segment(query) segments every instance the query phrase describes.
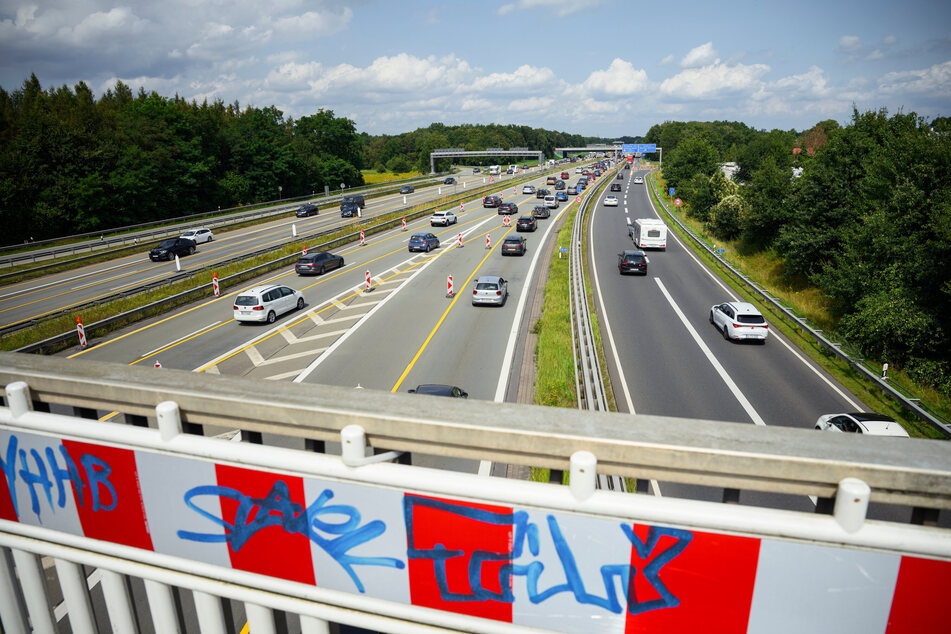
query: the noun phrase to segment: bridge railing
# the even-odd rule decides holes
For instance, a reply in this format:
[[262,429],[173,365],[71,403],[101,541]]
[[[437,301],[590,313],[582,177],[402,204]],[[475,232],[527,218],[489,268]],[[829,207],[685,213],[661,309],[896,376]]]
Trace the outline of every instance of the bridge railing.
[[[53,631],[56,614],[66,612],[75,633],[107,621],[117,631],[141,631],[141,619],[151,619],[156,631],[226,631],[245,617],[254,632],[326,632],[331,621],[388,631],[524,631],[525,627],[578,632],[644,625],[657,631],[676,631],[713,622],[729,624],[720,631],[742,631],[781,619],[807,632],[821,619],[847,618],[861,631],[884,630],[885,621],[925,632],[941,616],[939,594],[951,576],[951,531],[934,526],[868,519],[869,501],[924,508],[931,519],[951,504],[951,454],[943,441],[867,438],[772,427],[447,399],[315,385],[268,383],[186,372],[4,353],[0,355],[0,384],[7,386],[0,415],[0,520],[0,617],[5,631]],[[834,499],[829,514],[594,490],[598,471],[635,478]],[[426,468],[426,455],[563,469],[571,474],[568,486]],[[95,568],[96,591],[86,567]]]

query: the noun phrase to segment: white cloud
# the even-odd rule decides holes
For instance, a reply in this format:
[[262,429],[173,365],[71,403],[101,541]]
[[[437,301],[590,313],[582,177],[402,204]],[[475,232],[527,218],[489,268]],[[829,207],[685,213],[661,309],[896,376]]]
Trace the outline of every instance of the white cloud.
[[341,12],[332,11],[308,11],[300,15],[289,16],[277,19],[274,23],[274,27],[277,32],[318,37],[331,35],[346,29],[353,17],[353,12],[349,7],[345,7]]
[[897,42],[897,40],[896,36],[892,35],[888,35],[883,39],[883,43],[888,46],[893,45]]
[[554,102],[553,97],[528,97],[530,98],[512,100],[507,108],[512,111],[525,112],[538,111],[548,109]]
[[645,91],[648,85],[647,74],[643,69],[635,69],[631,63],[616,57],[607,69],[592,72],[580,87],[584,95],[605,96],[629,96]]
[[586,11],[604,4],[606,0],[518,0],[515,2],[501,6],[497,11],[498,15],[507,15],[517,10],[543,9],[547,13],[552,13],[558,17],[562,17],[583,11]]
[[478,78],[468,87],[462,90],[502,92],[522,92],[540,90],[550,91],[553,85],[560,82],[554,72],[548,68],[540,68],[527,65],[522,65],[511,73],[494,73]]
[[665,57],[659,62],[659,65],[665,65],[670,63],[674,61],[674,54],[670,54]]
[[839,38],[839,50],[843,52],[853,52],[861,47],[861,42],[860,37],[852,35],[845,35]]
[[915,93],[927,96],[934,96],[947,97],[951,96],[951,60],[943,63],[934,65],[926,69],[897,72],[892,72],[883,76],[879,82],[878,89],[882,94],[899,94],[903,95]]
[[823,70],[813,64],[806,73],[788,76],[780,79],[769,85],[772,89],[790,94],[803,95],[822,96],[829,93],[826,76]]
[[751,94],[759,88],[761,77],[770,70],[769,66],[762,64],[745,65],[741,64],[731,66],[721,63],[719,58],[711,64],[701,68],[687,69],[661,83],[660,92],[664,95],[671,98],[692,100],[697,99],[713,99],[735,93],[747,92]]
[[873,61],[885,58],[884,57],[884,54],[879,50],[877,49],[872,51],[864,58],[868,61]]
[[712,64],[717,58],[717,53],[710,41],[693,49],[680,61],[680,66],[684,68],[694,68]]

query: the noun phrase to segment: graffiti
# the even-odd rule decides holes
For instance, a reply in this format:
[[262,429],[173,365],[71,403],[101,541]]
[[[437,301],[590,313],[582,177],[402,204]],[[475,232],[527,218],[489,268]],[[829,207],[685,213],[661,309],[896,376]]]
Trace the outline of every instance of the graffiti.
[[[304,535],[322,549],[344,569],[360,592],[364,592],[364,586],[353,566],[378,566],[400,569],[405,568],[405,563],[399,559],[387,557],[366,557],[351,555],[349,551],[382,535],[387,528],[382,520],[373,520],[360,527],[361,514],[355,507],[342,504],[326,504],[335,496],[331,490],[325,489],[305,511],[302,505],[291,501],[287,484],[278,480],[264,498],[252,498],[233,488],[217,486],[200,486],[190,489],[185,495],[184,501],[188,508],[225,529],[225,533],[202,533],[178,530],[179,538],[206,543],[228,543],[236,553],[259,531],[270,526],[281,526],[286,533]],[[239,503],[233,524],[200,507],[195,499],[204,496],[230,499]],[[327,516],[343,516],[343,520],[335,523],[327,520]]]
[[[642,601],[637,600],[633,582],[639,570],[628,562],[600,566],[603,594],[599,595],[587,589],[581,577],[576,559],[554,515],[546,515],[550,538],[556,551],[563,583],[542,588],[539,583],[546,564],[537,560],[524,564],[510,563],[522,559],[528,552],[533,558],[540,555],[540,530],[525,511],[496,512],[430,499],[407,497],[403,503],[408,543],[407,558],[431,560],[441,600],[452,602],[493,600],[510,603],[515,601],[511,582],[513,577],[524,577],[528,596],[532,603],[538,604],[562,594],[571,594],[578,603],[594,605],[617,614],[622,612],[621,598],[625,598],[628,612],[634,614],[679,605],[679,601],[660,579],[661,570],[688,546],[693,536],[690,531],[650,526],[647,530],[647,537],[643,542],[629,525],[621,524],[620,529],[645,564],[640,572],[659,598]],[[437,509],[483,525],[512,526],[514,530],[513,548],[507,552],[453,549],[437,544],[431,548],[415,548],[414,522],[416,509],[422,506]],[[468,557],[468,594],[449,590],[447,564],[451,559]],[[484,564],[497,561],[505,561],[498,571],[498,593],[486,588],[483,579]],[[660,547],[660,540],[665,537],[671,538],[668,545]],[[616,592],[616,581],[620,581],[621,597]]]
[[[115,488],[109,479],[112,469],[105,461],[91,454],[80,455],[81,472],[63,444],[57,445],[62,461],[62,467],[52,447],[46,447],[43,456],[35,449],[26,450],[19,448],[18,436],[10,435],[6,451],[0,454],[0,469],[4,474],[14,510],[19,514],[16,486],[18,480],[27,486],[30,497],[32,511],[42,522],[39,489],[51,510],[66,507],[66,484],[72,484],[78,506],[85,506],[85,491],[88,487],[92,510],[96,512],[113,510],[118,502]],[[56,499],[54,507],[53,494],[54,486],[56,490]]]

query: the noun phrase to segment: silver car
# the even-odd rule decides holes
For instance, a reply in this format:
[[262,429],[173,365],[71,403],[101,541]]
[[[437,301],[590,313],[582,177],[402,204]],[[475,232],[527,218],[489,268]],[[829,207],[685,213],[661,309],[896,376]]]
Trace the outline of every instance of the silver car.
[[473,305],[485,304],[504,305],[508,295],[508,282],[499,276],[487,275],[489,276],[481,276],[477,279],[473,289],[472,302]]

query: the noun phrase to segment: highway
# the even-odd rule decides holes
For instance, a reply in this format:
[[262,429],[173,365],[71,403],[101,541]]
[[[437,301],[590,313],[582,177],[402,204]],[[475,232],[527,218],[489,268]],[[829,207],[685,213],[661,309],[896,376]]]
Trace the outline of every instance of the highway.
[[[0,327],[22,323],[67,308],[135,289],[143,284],[173,277],[177,274],[175,261],[152,262],[147,253],[158,241],[142,244],[142,253],[71,269],[67,271],[0,287]],[[296,219],[292,210],[287,216],[250,227],[215,233],[215,241],[199,245],[196,254],[180,258],[182,270],[195,269],[252,253],[264,248],[277,246],[293,241],[293,227],[299,236],[343,226],[355,224],[356,220],[340,218],[338,205],[321,209],[317,216]],[[457,184],[422,187],[407,195],[393,194],[377,198],[368,198],[363,220],[436,199],[441,188],[443,195],[461,193],[483,185],[488,176],[468,171],[457,176]],[[502,174],[500,185],[514,176]]]

